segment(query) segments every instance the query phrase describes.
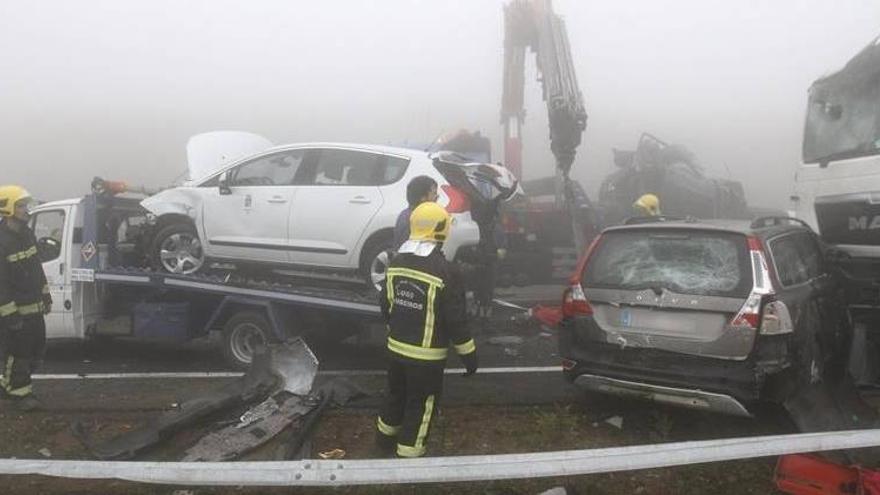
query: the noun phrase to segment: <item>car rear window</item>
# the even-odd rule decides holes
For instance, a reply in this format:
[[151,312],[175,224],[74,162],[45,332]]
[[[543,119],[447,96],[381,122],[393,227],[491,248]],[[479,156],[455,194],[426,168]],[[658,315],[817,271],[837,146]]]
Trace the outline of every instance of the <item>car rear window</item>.
[[610,232],[604,234],[589,261],[582,281],[585,287],[629,289],[636,290],[664,288],[680,294],[721,296],[726,297],[747,297],[752,283],[745,235],[732,233],[692,231],[661,231],[645,229],[641,230]]

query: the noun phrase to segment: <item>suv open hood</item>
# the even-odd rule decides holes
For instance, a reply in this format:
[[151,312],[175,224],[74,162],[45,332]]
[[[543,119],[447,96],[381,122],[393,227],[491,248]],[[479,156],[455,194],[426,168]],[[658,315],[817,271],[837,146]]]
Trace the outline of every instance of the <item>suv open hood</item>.
[[206,178],[234,161],[252,154],[258,153],[272,147],[272,143],[264,137],[256,134],[239,131],[215,131],[195,135],[190,138],[187,144],[188,176],[189,181],[199,181]]

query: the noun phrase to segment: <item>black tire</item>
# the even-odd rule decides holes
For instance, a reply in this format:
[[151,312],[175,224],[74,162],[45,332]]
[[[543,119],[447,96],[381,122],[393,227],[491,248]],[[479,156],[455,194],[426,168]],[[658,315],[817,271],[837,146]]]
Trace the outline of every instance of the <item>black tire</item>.
[[[393,252],[393,236],[390,234],[382,234],[368,241],[362,252],[361,261],[361,273],[366,285],[374,291],[378,293],[381,289],[377,284],[377,269],[380,264],[384,263],[384,268],[387,269],[387,263],[390,262],[391,253]],[[385,252],[384,261],[379,257]]]
[[254,351],[261,345],[268,345],[273,340],[272,328],[270,323],[264,314],[254,311],[244,311],[236,314],[226,322],[223,329],[221,349],[224,359],[228,364],[236,369],[245,370],[250,366]]
[[[160,228],[150,243],[149,256],[151,265],[158,271],[181,274],[193,274],[199,272],[205,265],[205,255],[195,227],[189,222],[176,220]],[[181,254],[185,249],[191,251],[193,261],[181,261],[181,257],[175,257],[163,260],[163,251],[175,244],[179,245]],[[180,266],[180,270],[175,270],[173,266]]]

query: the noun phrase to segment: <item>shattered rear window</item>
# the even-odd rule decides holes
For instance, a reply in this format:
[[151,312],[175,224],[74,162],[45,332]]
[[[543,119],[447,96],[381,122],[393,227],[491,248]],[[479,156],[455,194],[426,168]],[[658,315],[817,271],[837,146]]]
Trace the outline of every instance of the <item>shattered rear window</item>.
[[602,238],[585,271],[583,282],[586,287],[641,290],[648,289],[665,289],[682,294],[736,297],[747,297],[751,286],[751,277],[745,236],[733,233],[688,231],[659,231],[646,229],[633,231],[605,233]]

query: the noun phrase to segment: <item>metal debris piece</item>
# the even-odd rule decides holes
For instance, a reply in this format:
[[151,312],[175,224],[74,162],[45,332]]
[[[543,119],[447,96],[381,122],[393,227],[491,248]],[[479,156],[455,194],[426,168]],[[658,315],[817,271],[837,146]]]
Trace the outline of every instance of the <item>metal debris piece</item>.
[[604,422],[618,429],[622,429],[623,427],[623,417],[619,416],[612,416],[614,417],[607,418]]
[[316,407],[315,403],[304,396],[290,395],[273,411],[267,415],[260,417],[269,408],[264,406],[267,401],[256,406],[247,412],[251,412],[260,409],[248,419],[254,419],[246,426],[242,427],[238,424],[228,426],[207,435],[184,453],[183,462],[193,462],[197,461],[216,462],[233,460],[250,451],[266,443],[276,436],[293,423]]
[[283,389],[291,393],[299,395],[307,395],[311,391],[312,385],[318,369],[318,360],[311,350],[300,337],[292,341],[279,345],[270,348],[273,371],[280,376],[284,384]]
[[131,459],[146,449],[167,439],[180,431],[198,424],[206,417],[217,412],[260,401],[283,389],[308,393],[317,371],[317,359],[303,341],[298,339],[291,343],[271,346],[257,350],[252,363],[246,374],[237,380],[222,386],[201,397],[197,397],[180,403],[176,408],[165,412],[142,426],[98,444],[92,444],[82,424],[78,422],[72,425],[73,433],[94,457],[101,460],[120,460]]
[[567,490],[563,487],[555,487],[551,489],[543,492],[537,495],[567,495]]
[[327,451],[319,453],[319,457],[323,459],[343,459],[346,455],[346,451],[341,449],[334,449]]
[[238,423],[233,426],[236,428],[244,428],[273,414],[279,410],[279,404],[271,397],[258,405],[248,410],[240,416]]

